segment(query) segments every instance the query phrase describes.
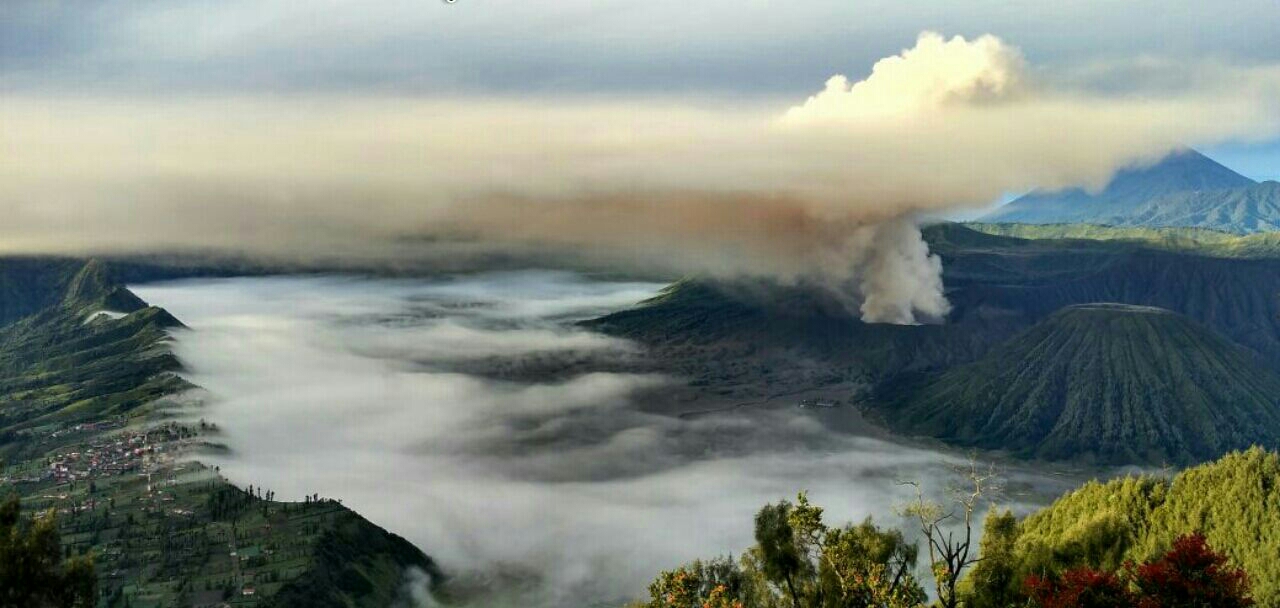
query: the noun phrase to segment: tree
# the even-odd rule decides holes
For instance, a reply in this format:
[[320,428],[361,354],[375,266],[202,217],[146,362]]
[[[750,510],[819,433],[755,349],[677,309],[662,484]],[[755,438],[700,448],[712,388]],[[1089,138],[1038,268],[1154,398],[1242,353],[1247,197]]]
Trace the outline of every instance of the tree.
[[640,605],[646,608],[744,608],[749,604],[742,598],[750,596],[745,576],[730,558],[721,558],[707,562],[696,561],[671,571],[664,571],[649,587],[650,601]]
[[1019,574],[1020,570],[1019,555],[1017,544],[1019,533],[1017,518],[1008,510],[997,512],[993,510],[987,514],[980,544],[980,561],[974,565],[962,583],[964,587],[960,593],[965,596],[964,605],[979,608],[1001,608],[1024,604],[1023,581]]
[[805,574],[805,567],[809,565],[807,561],[802,560],[795,536],[795,532],[789,521],[791,504],[785,500],[775,504],[767,505],[758,512],[755,519],[755,536],[760,563],[761,571],[767,580],[785,590],[790,599],[793,607],[801,606],[799,593],[796,579]]
[[1139,605],[1135,595],[1128,590],[1127,584],[1114,574],[1102,572],[1085,566],[1066,571],[1061,577],[1047,578],[1032,576],[1025,582],[1032,604],[1040,608],[1131,608]]
[[1230,566],[1226,556],[1213,551],[1202,534],[1183,535],[1175,540],[1171,549],[1158,559],[1136,567],[1131,564],[1126,567],[1134,586],[1145,599],[1144,606],[1163,608],[1244,608],[1255,604],[1250,596],[1248,579],[1244,570]]
[[30,519],[22,518],[20,501],[16,495],[8,498],[0,507],[0,608],[93,608],[96,598],[96,580],[92,560],[88,555],[64,560],[57,525],[52,509],[42,516]]
[[860,524],[833,528],[822,521],[823,509],[809,502],[806,494],[800,493],[795,504],[785,500],[764,506],[755,517],[756,545],[744,554],[739,565],[723,558],[709,562],[695,562],[664,573],[650,586],[650,601],[640,605],[646,608],[914,608],[922,606],[927,597],[913,575],[918,550],[899,531],[878,529],[869,518]]
[[[981,504],[998,491],[998,476],[992,471],[979,471],[976,459],[971,459],[966,471],[964,485],[950,489],[952,505],[947,506],[924,498],[923,488],[916,482],[900,482],[916,489],[916,498],[900,509],[903,515],[915,520],[924,539],[928,553],[939,605],[943,608],[955,608],[960,604],[959,583],[967,568],[980,560],[977,552],[972,550],[974,515]],[[961,527],[960,534],[951,527],[953,522]]]
[[912,574],[918,553],[915,545],[906,542],[900,531],[882,530],[873,524],[869,517],[860,524],[833,529],[822,522],[823,509],[809,503],[807,495],[801,492],[788,518],[802,555],[812,564],[811,568],[817,575],[812,606],[845,606],[899,608],[918,605],[926,598]]
[[1254,605],[1245,571],[1229,566],[1226,556],[1213,551],[1200,533],[1182,536],[1175,540],[1171,549],[1159,557],[1139,565],[1128,563],[1117,573],[1110,573],[1087,567],[1074,568],[1057,577],[1030,576],[1026,582],[1027,592],[1034,605],[1040,608],[1117,608],[1126,607],[1149,608],[1246,608]]

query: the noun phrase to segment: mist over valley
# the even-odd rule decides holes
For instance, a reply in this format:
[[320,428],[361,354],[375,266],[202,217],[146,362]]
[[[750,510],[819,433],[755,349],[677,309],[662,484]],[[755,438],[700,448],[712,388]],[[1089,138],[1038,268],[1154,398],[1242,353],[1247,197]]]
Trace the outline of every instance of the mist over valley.
[[[174,350],[186,369],[183,376],[209,393],[201,415],[221,426],[229,454],[210,458],[235,483],[265,486],[287,501],[315,493],[335,498],[425,548],[461,586],[482,588],[479,605],[613,605],[641,594],[653,572],[701,555],[738,552],[750,543],[749,523],[757,505],[807,489],[838,518],[896,520],[893,507],[910,497],[895,481],[914,479],[939,492],[953,480],[966,455],[891,442],[868,426],[832,431],[820,415],[855,416],[847,403],[838,411],[800,410],[801,395],[688,419],[677,414],[703,406],[670,403],[688,396],[683,379],[659,373],[639,345],[582,329],[574,322],[631,306],[661,290],[662,284],[604,281],[565,272],[529,271],[415,280],[390,280],[336,276],[193,280],[135,286],[133,291],[182,317],[188,329],[176,332]],[[1009,502],[1023,513],[1074,484],[1079,475],[1004,464],[1005,473],[1018,481]],[[532,379],[508,371],[549,359],[575,371],[563,377]]]

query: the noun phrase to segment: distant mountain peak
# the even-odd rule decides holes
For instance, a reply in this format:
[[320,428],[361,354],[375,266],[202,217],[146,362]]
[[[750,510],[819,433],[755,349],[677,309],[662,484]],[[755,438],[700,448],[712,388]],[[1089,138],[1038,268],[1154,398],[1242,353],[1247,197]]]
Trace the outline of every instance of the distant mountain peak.
[[1212,190],[1248,186],[1257,183],[1191,148],[1183,148],[1169,154],[1159,161],[1149,166],[1133,166],[1119,170],[1101,194],[1154,196],[1176,192]]
[[1138,210],[1165,198],[1205,192],[1224,192],[1256,186],[1255,182],[1191,148],[1181,148],[1152,164],[1131,166],[1117,171],[1103,191],[1093,193],[1077,188],[1055,191],[1034,191],[1019,198],[983,217],[980,221],[1034,223],[1067,223],[1078,222],[1131,225],[1166,225],[1151,221],[1128,220]]

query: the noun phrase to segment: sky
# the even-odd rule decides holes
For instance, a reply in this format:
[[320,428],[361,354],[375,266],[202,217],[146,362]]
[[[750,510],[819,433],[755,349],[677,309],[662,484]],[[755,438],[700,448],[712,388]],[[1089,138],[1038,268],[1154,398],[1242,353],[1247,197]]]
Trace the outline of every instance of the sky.
[[1118,167],[1155,160],[1180,145],[1200,146],[1253,178],[1273,177],[1280,147],[1280,45],[1273,36],[1274,2],[1199,3],[1193,2],[774,2],[766,0],[648,1],[419,0],[403,2],[150,1],[83,3],[17,0],[0,4],[0,213],[0,253],[84,253],[192,250],[272,255],[389,258],[406,255],[407,244],[455,242],[508,255],[563,250],[584,259],[610,259],[635,270],[816,282],[832,290],[867,322],[931,323],[947,315],[939,262],[915,226],[924,217],[958,217],[1030,188],[1100,187]]
[[972,37],[988,33],[1016,42],[1035,65],[1104,62],[1144,55],[1182,61],[1212,58],[1240,64],[1280,62],[1280,45],[1274,36],[1275,4],[1266,0],[1241,0],[1216,3],[1084,0],[1079,2],[909,1],[649,0],[558,0],[554,3],[517,0],[390,0],[374,3],[340,0],[322,2],[145,0],[86,3],[49,0],[11,0],[0,6],[0,80],[6,90],[116,91],[164,95],[182,93],[335,91],[416,94],[521,94],[574,91],[606,95],[689,93],[734,97],[778,96],[789,98],[836,73],[862,73],[887,52],[909,47],[922,29]]
[[[88,96],[287,95],[305,93],[520,96],[570,92],[607,96],[688,94],[723,100],[790,99],[835,73],[863,73],[888,51],[909,47],[921,30],[973,37],[989,32],[1016,42],[1032,63],[1045,66],[1099,63],[1155,56],[1173,62],[1215,59],[1238,65],[1280,63],[1280,40],[1275,36],[1276,4],[1268,0],[1230,0],[1225,2],[1107,1],[1056,2],[835,0],[706,0],[694,3],[677,0],[557,0],[554,4],[516,0],[393,0],[374,3],[340,0],[322,2],[145,0],[84,3],[54,0],[10,0],[0,4],[0,93]],[[1280,179],[1280,139],[1261,144],[1211,146],[1204,151],[1253,179]]]

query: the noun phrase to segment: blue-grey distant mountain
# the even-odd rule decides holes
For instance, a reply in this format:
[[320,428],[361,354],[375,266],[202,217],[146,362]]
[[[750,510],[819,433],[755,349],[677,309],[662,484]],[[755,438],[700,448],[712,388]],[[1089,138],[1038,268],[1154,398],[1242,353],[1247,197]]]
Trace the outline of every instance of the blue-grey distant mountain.
[[1280,182],[1257,183],[1193,150],[1187,149],[1173,153],[1154,165],[1120,170],[1102,192],[1092,193],[1077,188],[1053,192],[1035,191],[1017,199],[984,217],[982,221],[1043,224],[1050,223],[1085,223],[1124,226],[1167,226],[1208,228],[1238,233],[1250,233],[1280,229]]

